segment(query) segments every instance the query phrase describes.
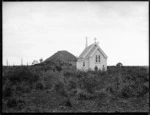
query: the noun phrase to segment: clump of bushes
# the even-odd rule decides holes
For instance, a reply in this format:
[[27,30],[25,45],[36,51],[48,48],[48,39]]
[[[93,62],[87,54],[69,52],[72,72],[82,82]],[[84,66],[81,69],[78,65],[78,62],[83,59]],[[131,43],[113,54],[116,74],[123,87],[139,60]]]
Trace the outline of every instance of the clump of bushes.
[[7,107],[9,108],[13,108],[18,106],[21,107],[24,103],[25,105],[25,101],[21,98],[18,98],[12,97],[8,99],[7,102]]
[[62,70],[61,66],[56,66],[56,70],[60,72]]
[[[5,106],[9,108],[20,106],[21,108],[21,104],[25,102],[24,101],[22,98],[21,100],[22,94],[27,93],[28,93],[34,88],[34,84],[38,81],[40,77],[39,72],[33,71],[33,67],[32,69],[29,67],[11,67],[6,69],[8,69],[8,70],[3,72],[7,72],[5,73],[3,73],[3,79],[5,79],[1,82],[3,82],[2,91],[4,105],[2,106]],[[19,96],[21,98],[16,98]]]
[[17,105],[17,101],[16,98],[10,98],[9,100],[8,98],[7,105],[9,108],[14,107],[18,106]]
[[65,88],[64,84],[60,82],[59,82],[55,84],[54,89],[56,91],[62,96],[64,97],[68,97],[68,93]]
[[97,96],[97,100],[96,98],[98,108],[100,108],[105,107],[108,103],[109,105],[109,98],[107,94],[103,92],[99,93]]
[[94,96],[86,91],[81,89],[76,89],[76,96],[75,94],[76,100],[86,100],[93,99]]
[[121,93],[121,97],[125,98],[129,98],[134,96],[133,88],[129,86],[125,86],[127,87],[122,88]]
[[80,81],[81,87],[83,89],[84,89],[89,93],[94,93],[95,86],[96,88],[98,84],[98,83],[94,77],[95,76],[88,76],[84,78]]
[[56,79],[58,75],[57,73],[51,70],[47,70],[49,71],[43,72],[41,74],[41,81],[42,81],[45,88],[46,89],[51,89],[56,81],[58,79]]
[[44,89],[44,85],[40,82],[37,82],[35,88],[36,89],[41,89],[39,90]]
[[[10,92],[13,90],[11,89],[18,91],[23,92],[21,93],[27,92],[24,90],[29,90],[33,87],[31,86],[38,81],[40,77],[37,71],[37,73],[36,73],[29,69],[30,68],[25,67],[22,67],[14,69],[14,71],[6,74],[2,77],[6,80],[3,80],[3,91],[5,95],[5,93],[8,94],[5,92]],[[10,89],[11,91],[9,91]]]
[[3,93],[3,98],[11,97],[13,93],[13,91],[11,87],[5,87],[7,88],[3,89],[2,93],[3,91],[2,95]]
[[20,83],[14,86],[16,93],[22,94],[27,93],[29,93],[32,89],[32,85],[22,82],[23,83]]
[[11,82],[15,84],[18,83],[23,82],[27,82],[31,84],[34,83],[39,80],[39,75],[36,73],[32,72],[29,68],[23,67],[20,68],[13,71],[15,72],[12,72],[8,74],[5,76],[3,77],[5,77]]
[[115,65],[118,67],[122,67],[124,65],[120,62]]
[[68,86],[67,86],[69,91],[76,89],[77,85],[76,87],[76,82],[72,80],[70,80],[68,84]]

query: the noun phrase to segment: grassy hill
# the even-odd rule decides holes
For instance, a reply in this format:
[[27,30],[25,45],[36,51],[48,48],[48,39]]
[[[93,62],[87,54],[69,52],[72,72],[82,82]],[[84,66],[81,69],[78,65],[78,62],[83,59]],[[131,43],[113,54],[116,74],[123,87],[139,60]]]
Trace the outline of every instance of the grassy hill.
[[143,67],[118,67],[112,66],[108,67],[108,72],[94,71],[83,72],[81,71],[77,71],[76,68],[68,64],[54,63],[50,63],[52,64],[29,66],[15,67],[3,67],[2,76],[3,74],[2,85],[2,102],[3,112],[69,112],[90,112],[88,111],[95,112],[93,111],[100,112],[149,112],[149,72],[147,68]]

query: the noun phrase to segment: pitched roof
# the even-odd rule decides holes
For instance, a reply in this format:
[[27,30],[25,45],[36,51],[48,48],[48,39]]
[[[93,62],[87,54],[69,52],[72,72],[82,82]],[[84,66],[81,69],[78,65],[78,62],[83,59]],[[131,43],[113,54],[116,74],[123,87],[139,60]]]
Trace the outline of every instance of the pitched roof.
[[97,43],[94,43],[92,44],[83,50],[83,51],[78,58],[79,59],[87,58],[88,57],[92,55],[94,51],[95,53],[96,49],[99,49],[100,51],[104,56],[105,57],[107,58],[107,56],[102,50]]
[[76,62],[77,60],[77,59],[74,55],[69,52],[65,50],[61,50],[63,51],[59,51],[54,54],[50,57],[45,60],[45,62],[50,62],[48,61],[56,62],[60,62],[58,61],[65,62]]
[[94,44],[91,44],[91,45],[85,48],[78,58],[83,58],[86,53],[91,49]]

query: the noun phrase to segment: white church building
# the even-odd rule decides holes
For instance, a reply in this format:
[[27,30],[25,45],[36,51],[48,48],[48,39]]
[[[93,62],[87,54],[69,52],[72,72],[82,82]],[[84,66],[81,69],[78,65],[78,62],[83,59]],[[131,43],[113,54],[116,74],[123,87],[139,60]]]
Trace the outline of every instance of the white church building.
[[107,71],[107,58],[108,58],[107,56],[101,48],[99,47],[98,42],[97,43],[95,38],[95,43],[94,43],[89,46],[87,46],[87,37],[86,40],[86,46],[85,48],[78,58],[77,63],[77,69],[85,71],[90,70],[95,70],[96,65],[98,70]]

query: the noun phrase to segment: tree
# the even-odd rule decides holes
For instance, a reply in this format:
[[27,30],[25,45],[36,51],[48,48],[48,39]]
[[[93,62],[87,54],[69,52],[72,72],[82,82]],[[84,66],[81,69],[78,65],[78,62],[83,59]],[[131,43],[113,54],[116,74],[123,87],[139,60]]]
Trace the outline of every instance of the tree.
[[115,65],[118,67],[120,67],[124,65],[120,62]]

